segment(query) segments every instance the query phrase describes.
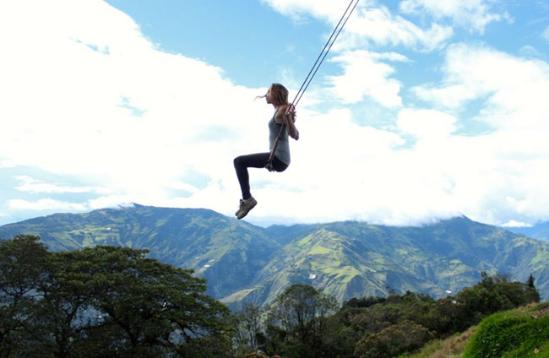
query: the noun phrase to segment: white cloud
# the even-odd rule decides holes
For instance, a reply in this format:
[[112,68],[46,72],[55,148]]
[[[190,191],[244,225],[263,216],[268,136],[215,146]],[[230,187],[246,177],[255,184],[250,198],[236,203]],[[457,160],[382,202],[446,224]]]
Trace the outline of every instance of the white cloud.
[[[347,23],[343,32],[334,47],[337,51],[357,49],[371,43],[378,45],[404,46],[429,51],[439,47],[452,36],[453,32],[450,27],[437,24],[433,24],[427,29],[422,29],[410,21],[398,15],[393,15],[387,7],[379,5],[372,1],[361,1]],[[345,9],[347,4],[328,0],[264,0],[264,2],[271,6],[277,11],[283,14],[294,18],[298,18],[309,15],[326,21],[334,26],[339,20]]]
[[[467,160],[467,165],[456,165],[454,169],[461,169],[451,175],[457,187],[463,187],[455,193],[461,198],[462,205],[457,205],[470,214],[486,222],[501,224],[512,221],[533,222],[537,218],[547,218],[549,210],[543,202],[549,200],[549,194],[542,188],[549,179],[549,148],[545,133],[549,133],[549,124],[546,120],[546,115],[549,111],[549,104],[545,98],[549,90],[549,65],[541,61],[524,59],[488,48],[461,44],[450,47],[447,52],[444,70],[444,79],[442,85],[424,86],[414,89],[417,95],[438,107],[454,110],[467,107],[469,102],[478,101],[480,108],[474,119],[489,124],[493,132],[468,138],[455,135],[449,138],[444,145],[430,148],[434,151],[444,152],[455,142],[462,158]],[[461,118],[460,122],[465,125],[473,118]]]
[[440,47],[453,35],[453,31],[450,27],[434,23],[429,28],[425,29],[419,27],[412,22],[400,16],[392,14],[386,7],[381,6],[374,8],[368,8],[358,9],[358,13],[355,18],[350,19],[345,30],[342,34],[341,38],[334,48],[339,49],[351,49],[363,47],[370,43],[383,46],[401,46],[424,51],[431,51]]
[[76,193],[101,193],[106,191],[106,189],[102,189],[89,187],[65,186],[61,186],[56,184],[48,183],[38,180],[28,176],[23,175],[15,177],[20,183],[16,188],[16,190],[29,193],[46,193],[53,194]]
[[15,164],[8,160],[0,160],[0,169],[5,168],[12,168],[16,166]]
[[[172,183],[177,182],[190,170],[202,173],[213,181],[232,182],[232,158],[245,150],[265,150],[264,136],[256,135],[264,131],[264,124],[256,118],[268,118],[271,112],[268,106],[252,99],[266,89],[251,89],[238,86],[224,78],[220,69],[187,57],[161,52],[143,37],[137,26],[130,18],[101,1],[71,1],[33,2],[33,11],[29,12],[26,2],[1,2],[0,7],[0,41],[4,44],[0,74],[1,119],[0,146],[4,164],[33,167],[58,174],[84,178],[123,196],[152,202],[172,197]],[[142,112],[138,113],[127,107],[139,108]]]
[[397,122],[397,127],[405,133],[413,136],[416,138],[424,140],[433,139],[445,140],[456,130],[456,118],[446,113],[434,110],[420,109],[404,109],[399,112]]
[[79,203],[74,203],[61,201],[50,199],[42,199],[35,201],[30,201],[19,199],[13,199],[8,201],[8,210],[43,211],[68,211],[72,212],[77,211],[84,211],[89,209],[87,206]]
[[[299,143],[298,164],[284,174],[284,184],[260,189],[260,198],[266,198],[270,207],[258,206],[254,215],[272,217],[283,211],[290,219],[296,217],[306,221],[317,221],[354,218],[389,224],[404,224],[421,222],[433,217],[443,217],[462,214],[483,222],[501,224],[512,221],[529,222],[549,216],[547,205],[549,194],[543,187],[549,180],[549,147],[545,137],[549,130],[543,116],[549,109],[541,96],[548,92],[546,63],[526,60],[486,48],[461,45],[448,49],[443,85],[423,88],[440,110],[403,107],[396,117],[396,129],[379,130],[355,124],[352,112],[340,111],[310,117],[305,126],[308,141]],[[474,100],[484,100],[477,119],[486,121],[492,126],[493,132],[481,135],[461,135],[458,130],[471,119],[456,115],[452,105],[446,112],[444,103],[464,104]],[[414,142],[403,147],[404,138],[414,137]],[[291,206],[280,209],[280,203],[292,202]],[[454,96],[452,103],[444,97],[450,93]]]
[[483,33],[485,28],[489,23],[509,19],[509,15],[505,13],[499,13],[491,10],[490,5],[491,1],[481,0],[447,0],[443,1],[437,0],[403,0],[400,4],[401,11],[408,14],[420,14],[427,13],[437,19],[451,18],[454,24],[482,33]]
[[[99,209],[107,207],[130,206],[134,202],[139,202],[136,198],[128,195],[114,194],[116,195],[102,196],[95,199],[89,200],[85,205],[91,210]],[[156,205],[160,205],[155,202],[150,202],[146,204]]]
[[[263,2],[282,14],[298,19],[302,17],[310,15],[315,17],[326,18],[333,23],[337,22],[347,7],[348,3],[344,3],[327,0],[263,0]],[[362,2],[359,6],[363,6],[371,1],[367,0]]]
[[390,77],[394,72],[394,68],[379,60],[386,59],[396,61],[406,61],[405,57],[396,53],[378,54],[365,51],[351,51],[335,57],[331,61],[342,64],[343,70],[343,74],[338,76],[331,76],[327,79],[332,83],[334,94],[340,99],[347,103],[356,103],[368,97],[385,107],[398,107],[402,105],[402,100],[399,94],[402,85],[395,79]]
[[[8,210],[44,210],[81,211],[133,202],[147,205],[209,208],[231,216],[236,209],[240,195],[232,160],[236,155],[266,150],[266,122],[272,114],[271,107],[252,99],[266,89],[244,88],[224,78],[221,69],[181,55],[164,53],[147,41],[130,18],[101,1],[63,1],[33,2],[34,12],[27,12],[27,2],[0,2],[0,42],[4,45],[0,73],[0,108],[2,165],[36,168],[91,184],[83,189],[108,188],[94,199],[83,203],[65,202],[47,198],[35,201],[15,199],[8,202]],[[355,219],[392,224],[407,224],[458,214],[491,223],[530,222],[549,217],[547,182],[549,178],[549,151],[546,138],[549,129],[544,117],[549,111],[546,99],[549,65],[540,61],[526,60],[486,48],[461,45],[448,48],[442,82],[417,87],[415,93],[438,109],[413,107],[402,99],[401,86],[389,62],[406,60],[395,53],[341,52],[336,60],[344,65],[344,75],[335,84],[342,97],[350,102],[370,97],[398,112],[394,127],[381,129],[356,123],[370,123],[370,118],[359,118],[349,109],[335,108],[325,113],[319,111],[323,93],[309,91],[298,111],[299,142],[292,142],[292,166],[283,173],[270,173],[265,170],[250,170],[252,191],[260,203],[247,219],[262,221],[272,218],[302,222]],[[466,120],[456,110],[472,101],[483,101],[477,119],[485,121],[495,129],[492,133],[474,136],[459,135],[459,129]],[[378,10],[383,26],[375,27],[381,37],[377,41],[365,34],[372,41],[428,47],[440,42],[427,43],[418,33],[395,26],[395,34],[383,38],[384,25],[398,18]],[[33,178],[26,187],[42,192],[59,193],[77,189]],[[286,2],[289,9],[300,3],[306,11],[319,11],[319,16],[329,18],[327,7],[337,2],[334,1]],[[343,77],[350,72],[363,77],[357,88]],[[201,178],[200,184],[187,177],[190,172]],[[367,11],[375,9],[365,7],[360,15],[367,19]],[[363,56],[360,67],[352,56]],[[375,73],[362,74],[367,67]],[[412,135],[414,143],[406,141]]]
[[446,56],[446,62],[443,69],[445,78],[442,85],[416,87],[414,91],[419,98],[445,108],[457,109],[474,100],[484,101],[483,109],[479,114],[478,119],[485,121],[495,128],[518,129],[523,128],[547,128],[545,117],[549,110],[549,103],[544,99],[549,90],[549,65],[541,61],[520,58],[488,48],[461,44],[452,46],[448,50]]
[[526,223],[514,220],[510,220],[502,225],[504,227],[516,228],[525,227],[530,227],[532,226],[527,223]]

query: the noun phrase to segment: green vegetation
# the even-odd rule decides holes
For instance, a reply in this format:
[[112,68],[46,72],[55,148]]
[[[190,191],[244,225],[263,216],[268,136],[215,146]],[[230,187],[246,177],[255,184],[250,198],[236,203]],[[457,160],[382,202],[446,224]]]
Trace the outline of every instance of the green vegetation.
[[482,320],[479,324],[462,333],[440,340],[434,340],[425,345],[420,351],[414,354],[401,356],[404,358],[456,358],[493,357],[549,357],[549,302],[540,304],[531,304],[507,311],[495,313]]
[[455,334],[445,339],[435,339],[426,344],[419,352],[409,355],[403,355],[402,358],[461,358],[466,345],[471,336],[473,335],[478,326],[474,326],[463,332]]
[[38,235],[50,251],[66,251],[98,246],[118,246],[149,250],[151,257],[176,267],[193,269],[196,275],[207,280],[207,294],[225,303],[233,310],[240,309],[245,302],[254,301],[261,305],[274,301],[289,284],[296,282],[309,284],[336,298],[340,304],[356,296],[386,296],[392,292],[421,292],[437,298],[444,297],[447,290],[457,292],[478,282],[481,270],[493,275],[499,272],[512,272],[512,278],[523,281],[532,273],[536,279],[535,284],[544,300],[549,298],[549,243],[527,238],[495,227],[474,222],[464,217],[447,220],[419,227],[394,227],[351,221],[322,224],[259,227],[224,216],[211,210],[165,208],[134,205],[125,208],[96,210],[86,214],[57,214],[0,226],[0,239],[9,239],[18,234]]
[[[482,274],[482,281],[456,295],[437,300],[425,295],[409,292],[382,297],[353,298],[336,311],[322,292],[306,285],[295,285],[288,287],[270,307],[253,309],[255,320],[253,331],[244,329],[247,337],[255,337],[254,343],[249,339],[240,341],[239,352],[252,352],[259,348],[269,355],[279,354],[284,357],[372,357],[376,358],[406,356],[425,346],[415,357],[439,357],[460,356],[468,339],[473,333],[476,325],[485,317],[495,312],[525,305],[540,300],[537,291],[527,283],[509,282],[505,277]],[[239,330],[249,326],[249,309],[239,321]],[[547,337],[537,335],[534,339],[549,341]],[[273,317],[281,317],[280,312],[284,313],[281,318],[273,321]],[[485,357],[474,354],[470,357]]]
[[205,280],[193,276],[193,271],[174,267],[147,257],[148,251],[106,246],[59,252],[49,252],[35,236],[16,236],[13,240],[0,241],[0,357],[275,357],[377,357],[547,357],[549,353],[549,304],[529,304],[540,300],[532,275],[525,283],[513,282],[502,276],[493,276],[483,273],[481,282],[454,295],[437,300],[427,295],[410,292],[379,297],[352,298],[339,307],[336,299],[322,290],[305,284],[288,284],[269,305],[246,303],[239,312],[231,313],[224,305],[207,295]]
[[544,304],[531,307],[525,307],[518,309],[497,313],[485,319],[480,323],[478,331],[472,338],[466,348],[463,356],[464,358],[483,357],[549,357],[549,304]]
[[0,357],[154,357],[175,355],[192,357],[229,356],[231,351],[232,326],[228,309],[218,302],[204,294],[206,287],[205,281],[192,276],[192,271],[175,268],[145,257],[147,251],[112,247],[99,247],[59,253],[48,252],[39,242],[37,237],[17,236],[12,240],[0,242]]

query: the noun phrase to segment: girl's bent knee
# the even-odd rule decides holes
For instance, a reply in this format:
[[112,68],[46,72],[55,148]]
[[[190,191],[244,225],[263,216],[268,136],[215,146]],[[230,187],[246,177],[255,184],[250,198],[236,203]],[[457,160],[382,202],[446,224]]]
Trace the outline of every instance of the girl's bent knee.
[[239,167],[241,163],[242,158],[240,157],[242,156],[237,156],[239,157],[234,158],[233,163],[235,167]]

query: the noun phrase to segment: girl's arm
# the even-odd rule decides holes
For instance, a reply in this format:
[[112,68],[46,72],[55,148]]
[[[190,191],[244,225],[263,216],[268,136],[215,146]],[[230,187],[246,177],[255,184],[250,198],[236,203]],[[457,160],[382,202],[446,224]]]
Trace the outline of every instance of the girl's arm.
[[288,133],[293,139],[298,140],[299,138],[299,132],[295,126],[295,118],[296,114],[294,105],[288,104],[290,105],[281,106],[278,110],[275,116],[275,121],[280,124],[286,125],[288,129]]

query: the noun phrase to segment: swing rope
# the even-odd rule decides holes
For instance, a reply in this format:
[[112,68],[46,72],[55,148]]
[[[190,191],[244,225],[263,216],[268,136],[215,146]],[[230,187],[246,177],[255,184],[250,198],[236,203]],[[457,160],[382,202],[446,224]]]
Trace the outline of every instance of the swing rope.
[[[286,109],[284,115],[286,116],[290,108],[295,109],[306,91],[321,65],[324,61],[345,25],[357,6],[360,0],[351,0],[348,5],[345,11],[339,20],[325,44],[305,79],[301,85],[292,102]],[[286,126],[283,124],[277,136],[269,157],[266,168],[271,171],[275,169],[272,166],[272,160],[282,134]]]

